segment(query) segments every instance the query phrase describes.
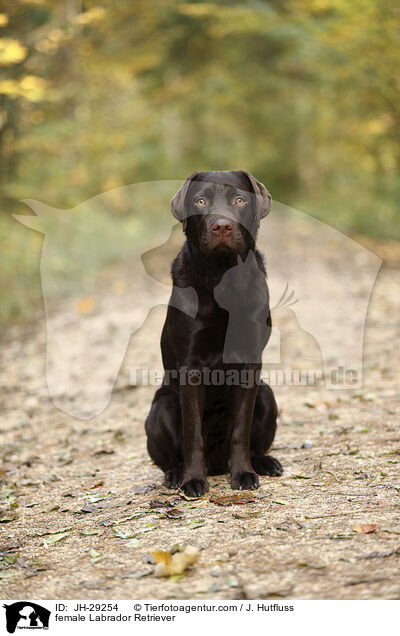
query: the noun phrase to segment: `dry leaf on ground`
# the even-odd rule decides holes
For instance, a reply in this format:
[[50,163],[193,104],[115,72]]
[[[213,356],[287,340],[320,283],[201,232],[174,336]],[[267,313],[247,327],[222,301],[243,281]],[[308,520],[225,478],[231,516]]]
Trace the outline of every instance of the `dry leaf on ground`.
[[371,523],[369,524],[361,524],[352,526],[353,531],[354,530],[358,533],[368,534],[374,532],[378,529],[378,525],[376,524]]
[[255,501],[255,497],[249,494],[243,493],[243,494],[220,496],[210,496],[209,501],[221,506],[227,506],[239,504],[244,504],[251,503]]
[[155,576],[160,577],[166,577],[181,574],[190,566],[197,562],[199,556],[199,552],[197,548],[193,546],[186,546],[183,551],[177,552],[172,555],[170,552],[157,550],[152,552],[152,554],[156,562],[155,572]]

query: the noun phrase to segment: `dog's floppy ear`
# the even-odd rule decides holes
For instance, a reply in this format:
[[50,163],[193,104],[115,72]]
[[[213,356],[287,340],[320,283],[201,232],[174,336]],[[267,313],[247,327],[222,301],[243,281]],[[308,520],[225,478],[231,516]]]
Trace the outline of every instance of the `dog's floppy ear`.
[[266,216],[270,212],[272,205],[272,198],[270,194],[266,188],[261,182],[257,180],[247,171],[240,171],[247,177],[250,182],[254,192],[256,200],[256,211],[257,215],[258,225],[260,224],[260,220]]
[[187,193],[191,182],[199,173],[198,171],[194,171],[188,176],[178,191],[171,200],[171,209],[172,213],[177,219],[183,223],[183,228],[185,231],[186,223],[186,211],[185,202]]

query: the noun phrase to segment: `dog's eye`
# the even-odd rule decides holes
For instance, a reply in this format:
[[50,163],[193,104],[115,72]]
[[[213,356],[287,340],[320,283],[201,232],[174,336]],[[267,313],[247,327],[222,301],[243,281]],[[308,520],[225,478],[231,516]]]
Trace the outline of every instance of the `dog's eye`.
[[195,201],[196,206],[202,207],[206,205],[207,203],[205,198],[201,197]]
[[237,205],[241,206],[245,204],[247,202],[241,197],[239,196],[235,198],[234,203]]

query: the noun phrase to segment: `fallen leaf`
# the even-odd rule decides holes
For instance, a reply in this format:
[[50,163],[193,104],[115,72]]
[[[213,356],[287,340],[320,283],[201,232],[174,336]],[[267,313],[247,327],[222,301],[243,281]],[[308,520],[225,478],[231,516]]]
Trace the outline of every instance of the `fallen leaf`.
[[99,508],[89,504],[85,504],[80,510],[79,512],[88,513],[92,513],[97,512],[100,510]]
[[154,499],[149,502],[149,507],[152,509],[163,508],[167,507],[168,508],[173,507],[175,504],[167,500],[164,500]]
[[9,571],[1,572],[0,573],[0,579],[4,579],[13,577],[17,576],[21,576],[23,574],[22,570],[7,570]]
[[176,582],[183,578],[185,575],[185,573],[180,573],[182,574],[175,574],[170,576],[169,578],[169,582]]
[[200,520],[198,521],[194,521],[189,524],[189,529],[192,530],[205,526],[206,522],[204,520]]
[[103,455],[115,454],[114,453],[115,451],[111,449],[102,449],[93,453],[94,458],[95,457],[99,457]]
[[105,521],[104,520],[103,525],[118,525],[124,523],[140,516],[143,514],[140,510],[132,515],[113,521]]
[[115,536],[122,539],[130,539],[134,537],[136,535],[131,533],[126,533],[120,530],[113,528],[112,531],[114,535]]
[[212,583],[207,589],[203,590],[202,591],[202,592],[213,593],[222,591],[224,588],[225,587],[223,583],[219,582],[214,582],[216,583]]
[[236,576],[229,576],[224,578],[225,582],[228,587],[237,587],[239,586],[239,582]]
[[152,523],[148,524],[144,527],[136,531],[137,534],[141,533],[145,533],[150,531],[156,528],[157,527],[156,524]]
[[356,531],[357,533],[368,534],[374,532],[378,529],[378,525],[376,524],[371,523],[369,524],[361,524],[353,526],[352,525],[352,529]]
[[22,568],[28,569],[29,567],[28,563],[27,562],[24,558],[25,557],[19,557],[16,562],[18,566],[19,565]]
[[297,565],[297,567],[301,567],[313,569],[317,569],[317,570],[326,568],[326,566],[324,565],[315,564],[307,562],[299,562]]
[[154,572],[152,567],[148,567],[148,568],[136,571],[137,572],[126,572],[116,576],[121,579],[125,579],[130,578],[137,579],[145,577],[150,575]]
[[132,492],[133,495],[144,494],[146,494],[152,490],[156,487],[154,484],[150,484],[140,487]]
[[93,548],[91,548],[89,553],[91,558],[91,563],[95,563],[104,558],[105,558],[103,553],[99,552]]
[[400,554],[400,547],[396,549],[391,551],[377,552],[373,552],[366,555],[364,555],[356,557],[356,558],[360,560],[364,559],[379,558],[385,558]]
[[159,518],[166,518],[175,519],[182,518],[183,516],[182,512],[180,510],[176,509],[169,509],[162,512],[158,512]]
[[92,495],[88,496],[87,501],[89,504],[93,504],[110,498],[114,493],[110,490],[107,494],[101,495]]
[[170,550],[170,552],[172,555],[176,553],[177,552],[183,552],[186,546],[184,544],[180,544],[176,543],[178,544],[174,544]]
[[71,534],[68,532],[62,532],[64,533],[55,534],[44,540],[43,544],[47,546],[50,545],[54,544],[62,540]]
[[183,551],[177,552],[173,555],[169,552],[156,550],[151,553],[156,561],[156,565],[154,573],[156,577],[174,577],[177,575],[182,575],[188,567],[194,564],[199,559],[199,552],[197,548],[189,545]]
[[261,516],[261,511],[258,511],[254,512],[232,513],[233,518],[241,520],[256,518]]
[[2,557],[5,564],[6,563],[8,565],[13,565],[17,562],[20,557],[19,552],[18,552],[14,554],[6,554]]
[[343,532],[345,533],[340,533],[329,535],[329,539],[344,540],[351,539],[355,536],[355,532]]
[[52,474],[46,477],[42,478],[42,481],[45,483],[51,483],[55,482],[62,481],[62,478],[58,475],[55,473]]
[[157,551],[152,551],[152,555],[157,564],[163,564],[169,567],[172,563],[172,557],[171,552],[167,551],[155,550]]
[[140,543],[139,539],[135,538],[130,539],[125,545],[125,547],[131,548],[135,548],[139,546],[140,544]]
[[60,534],[69,532],[72,528],[71,526],[67,526],[69,527],[64,527],[53,530],[46,530],[42,532],[35,532],[35,534],[39,536],[52,535]]
[[17,515],[15,514],[10,514],[8,515],[2,516],[0,519],[0,523],[8,523],[14,521],[17,517]]
[[0,557],[7,553],[11,552],[18,549],[20,547],[20,543],[18,542],[14,543],[16,544],[11,544],[4,546],[0,548]]
[[316,475],[308,475],[296,474],[290,477],[293,479],[310,479],[314,477]]
[[255,496],[250,494],[243,493],[241,494],[237,494],[221,496],[213,496],[209,498],[209,501],[218,505],[223,506],[227,506],[241,504],[247,504],[255,501]]
[[103,479],[92,484],[82,484],[82,487],[86,489],[87,490],[91,490],[104,485],[104,483]]
[[228,562],[230,557],[228,553],[223,553],[215,556],[215,561],[220,563],[224,563]]
[[79,534],[85,536],[89,536],[96,535],[100,532],[97,530],[83,530],[79,531]]
[[364,579],[360,579],[353,581],[351,581],[344,583],[344,586],[357,586],[363,584],[369,584],[378,582],[387,581],[388,580],[384,577],[374,577],[376,578]]
[[205,496],[203,495],[200,497],[191,497],[187,496],[178,486],[179,495],[184,499],[190,501],[196,500],[205,499]]

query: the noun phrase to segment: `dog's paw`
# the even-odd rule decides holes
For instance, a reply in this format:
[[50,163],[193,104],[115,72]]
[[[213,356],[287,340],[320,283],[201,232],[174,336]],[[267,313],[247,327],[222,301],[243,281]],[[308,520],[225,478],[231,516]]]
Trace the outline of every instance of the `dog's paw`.
[[204,495],[208,490],[208,485],[206,480],[201,478],[194,478],[184,482],[180,485],[180,489],[183,491],[186,496],[191,497],[200,497]]
[[258,475],[253,472],[249,472],[241,472],[236,475],[232,475],[232,479],[231,483],[232,489],[237,490],[253,490],[257,489],[259,484]]
[[177,488],[180,484],[182,472],[182,466],[178,465],[173,468],[168,470],[165,472],[164,481],[165,485],[169,488]]
[[283,472],[283,468],[281,464],[278,460],[271,456],[260,456],[252,459],[252,464],[254,469],[259,475],[272,476],[280,476]]

